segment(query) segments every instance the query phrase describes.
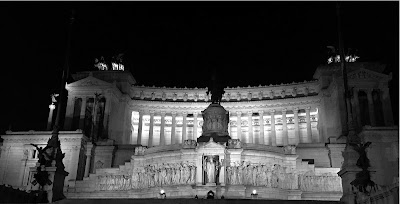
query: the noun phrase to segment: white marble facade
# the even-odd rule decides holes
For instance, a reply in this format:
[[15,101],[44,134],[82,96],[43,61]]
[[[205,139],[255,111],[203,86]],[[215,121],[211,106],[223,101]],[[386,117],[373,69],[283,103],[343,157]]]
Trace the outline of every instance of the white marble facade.
[[[201,113],[210,103],[210,97],[206,95],[207,88],[177,88],[136,86],[134,77],[127,71],[101,71],[81,72],[74,75],[75,82],[65,85],[68,92],[68,99],[64,129],[81,132],[81,139],[76,141],[80,151],[65,152],[69,162],[64,162],[70,175],[66,179],[66,193],[70,198],[124,197],[139,198],[156,197],[162,187],[171,197],[189,197],[206,193],[210,189],[216,191],[218,196],[245,198],[250,196],[252,190],[257,190],[260,198],[324,200],[338,200],[342,195],[340,177],[336,176],[343,163],[342,153],[346,142],[338,137],[347,132],[340,67],[332,65],[318,67],[314,75],[314,80],[297,83],[250,87],[226,87],[221,104],[229,113],[229,123],[228,130],[233,146],[225,146],[211,142],[206,144],[196,143],[196,139],[202,135],[203,118]],[[382,74],[382,65],[370,63],[351,63],[349,67],[349,82],[353,95],[351,102],[356,116],[356,126],[393,126],[393,118],[388,90],[388,83],[392,76]],[[0,168],[0,184],[9,183],[21,187],[26,186],[26,170],[14,171],[22,165],[28,166],[34,165],[35,158],[28,159],[26,165],[22,159],[25,152],[22,147],[30,142],[43,145],[45,143],[27,140],[21,147],[8,151],[8,147],[17,144],[16,135],[29,135],[23,132],[13,133],[9,132],[1,138],[15,138],[4,140],[0,157],[3,162]],[[204,183],[203,164],[204,155],[215,156],[220,163],[218,178],[215,186]],[[91,137],[96,137],[96,145],[86,141]],[[96,107],[94,98],[95,94],[101,94]],[[54,107],[50,106],[49,114],[53,114]],[[52,127],[50,115],[47,127]],[[4,163],[14,163],[6,168]]]

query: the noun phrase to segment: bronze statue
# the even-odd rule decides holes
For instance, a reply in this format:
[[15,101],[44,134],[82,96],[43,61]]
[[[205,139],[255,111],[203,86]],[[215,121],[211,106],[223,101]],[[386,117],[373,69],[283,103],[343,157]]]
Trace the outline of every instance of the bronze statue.
[[208,88],[207,95],[211,93],[211,100],[212,104],[220,104],[222,97],[225,92],[223,89],[223,87],[218,83],[217,82],[216,70],[214,68],[213,74],[211,78],[211,82],[209,87]]
[[[356,166],[361,167],[362,171],[357,173],[356,175],[356,179],[351,182],[350,184],[354,186],[360,192],[365,193],[369,195],[372,189],[376,190],[377,186],[371,179],[370,174],[369,170],[368,172],[368,167],[370,167],[369,160],[367,157],[366,149],[370,146],[371,142],[366,142],[368,143],[362,144],[349,143],[349,145],[351,145],[355,151],[357,151],[360,156],[358,160],[357,161]],[[367,186],[368,188],[369,186],[370,190],[368,190]]]
[[30,145],[34,146],[37,149],[38,153],[38,161],[40,164],[41,165],[50,166],[51,164],[52,159],[52,155],[50,155],[54,152],[52,150],[50,154],[48,152],[47,154],[47,149],[51,148],[53,147],[47,146],[45,148],[39,147],[36,145],[31,143]]

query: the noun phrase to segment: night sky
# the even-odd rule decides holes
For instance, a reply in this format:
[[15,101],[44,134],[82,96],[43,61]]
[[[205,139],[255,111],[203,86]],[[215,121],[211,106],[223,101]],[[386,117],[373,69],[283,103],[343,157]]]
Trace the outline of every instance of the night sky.
[[[114,55],[124,53],[124,64],[132,73],[139,85],[177,87],[207,87],[210,79],[210,70],[216,68],[220,76],[221,83],[231,87],[242,86],[252,86],[298,82],[312,79],[313,73],[318,66],[327,62],[327,45],[338,46],[336,2],[0,2],[0,11],[1,41],[0,46],[2,53],[1,85],[2,101],[0,116],[0,135],[9,128],[10,123],[12,131],[23,130],[45,130],[50,102],[50,94],[59,91],[61,74],[65,56],[68,23],[71,9],[75,9],[76,13],[72,36],[70,68],[71,72],[94,70],[94,59],[103,56],[108,60]],[[399,2],[341,2],[343,34],[345,47],[358,49],[359,61],[378,61],[389,65],[384,73],[394,72],[391,86],[392,104],[398,124],[399,29]]]

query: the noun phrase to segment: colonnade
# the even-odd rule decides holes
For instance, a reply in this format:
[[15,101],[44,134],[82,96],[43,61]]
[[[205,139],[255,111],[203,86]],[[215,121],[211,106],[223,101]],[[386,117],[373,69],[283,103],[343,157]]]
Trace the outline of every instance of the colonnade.
[[[381,113],[376,111],[375,112],[375,108],[382,108],[383,118],[383,126],[392,126],[394,123],[393,119],[393,115],[389,93],[389,89],[387,88],[374,89],[370,88],[353,88],[353,95],[352,100],[353,106],[355,113],[358,117],[356,117],[357,123],[362,126],[367,124],[362,124],[361,119],[360,101],[359,96],[360,92],[364,92],[367,96],[368,110],[363,110],[368,112],[369,118],[369,125],[374,126],[379,126],[377,119],[379,117],[376,115]],[[381,103],[381,107],[374,103],[373,94],[373,90],[380,95],[378,99]]]
[[[88,106],[88,101],[91,100],[95,101],[95,96],[69,96],[68,98],[66,112],[64,126],[64,130],[68,130],[72,129],[73,121],[76,117],[74,117],[79,111],[79,118],[76,118],[77,119],[79,119],[78,126],[79,127],[75,127],[83,130],[85,128],[85,124],[86,110]],[[111,105],[109,100],[110,96],[102,96],[99,100],[101,99],[105,101],[103,126],[107,128],[108,119],[109,114],[110,116],[110,111]],[[76,107],[76,101],[77,101],[80,100],[81,102],[81,106]],[[95,111],[95,105],[93,104],[91,108],[92,108],[92,115]],[[49,121],[48,121],[50,124],[50,117],[49,115]]]
[[[288,130],[289,124],[294,126],[294,135],[296,143],[311,143],[320,142],[319,135],[312,135],[312,123],[318,121],[317,108],[312,108],[315,112],[311,115],[311,107],[300,108],[252,111],[243,112],[241,111],[231,111],[230,116],[229,135],[234,139],[239,139],[243,142],[248,143],[264,144],[274,146],[283,146],[291,144],[289,141]],[[159,145],[174,144],[179,143],[185,140],[190,139],[196,140],[202,134],[197,130],[201,129],[201,124],[198,120],[202,120],[200,112],[192,112],[189,117],[187,112],[173,112],[136,111],[138,116],[135,125],[137,125],[137,135],[135,143],[147,146],[155,146],[154,121],[154,117],[161,118],[160,126]],[[171,134],[170,141],[167,142],[165,131],[166,129],[166,114],[173,119],[169,121],[168,127],[171,127]],[[147,145],[144,138],[144,116],[148,117],[146,125],[149,125],[148,140]],[[277,132],[276,125],[282,128],[282,139],[282,143],[277,144]],[[305,127],[306,137],[300,137],[300,123],[306,123]],[[180,117],[182,133],[178,138],[177,133],[177,117]],[[188,117],[193,123],[193,134],[188,135]],[[270,131],[269,141],[265,141],[264,133]],[[242,132],[242,128],[247,128],[247,136]],[[255,132],[260,132],[256,137]],[[262,123],[259,119],[263,118]],[[147,129],[146,136],[147,138]]]

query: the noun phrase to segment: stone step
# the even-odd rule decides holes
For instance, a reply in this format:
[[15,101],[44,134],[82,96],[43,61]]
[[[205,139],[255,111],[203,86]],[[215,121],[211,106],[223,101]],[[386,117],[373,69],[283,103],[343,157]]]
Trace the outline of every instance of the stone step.
[[110,204],[108,203],[125,204],[123,203],[130,204],[134,203],[137,204],[147,204],[151,203],[162,204],[201,204],[205,203],[216,204],[272,204],[342,204],[342,202],[336,201],[324,201],[302,200],[273,200],[251,199],[67,199],[55,202],[55,203],[62,204]]

